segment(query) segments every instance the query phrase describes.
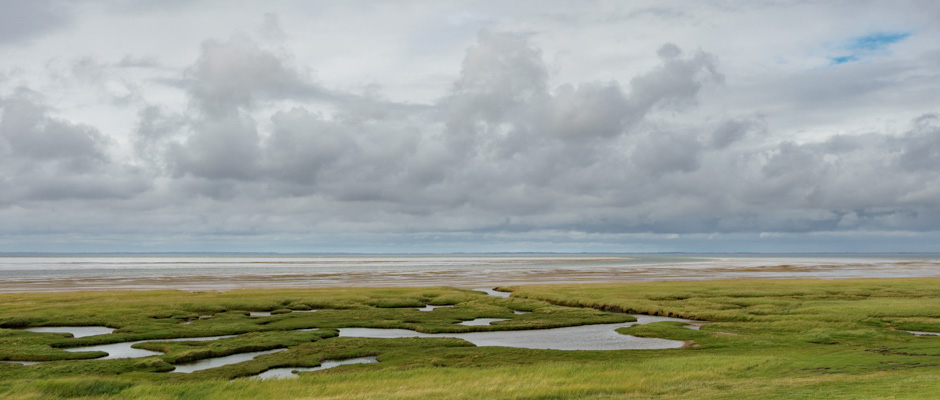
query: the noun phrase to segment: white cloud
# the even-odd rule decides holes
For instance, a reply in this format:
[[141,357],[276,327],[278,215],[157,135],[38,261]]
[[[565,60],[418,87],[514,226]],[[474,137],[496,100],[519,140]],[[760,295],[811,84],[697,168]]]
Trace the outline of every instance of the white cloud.
[[[505,240],[527,243],[579,243],[606,249],[634,239],[676,251],[705,239],[768,249],[747,238],[785,244],[811,232],[920,232],[927,239],[940,223],[940,124],[936,112],[938,45],[921,39],[938,29],[910,3],[884,11],[887,22],[864,24],[838,14],[847,4],[797,5],[798,13],[771,3],[709,4],[679,8],[668,2],[651,7],[613,2],[582,8],[555,2],[522,3],[441,4],[398,16],[388,6],[320,4],[321,10],[279,1],[265,7],[209,1],[164,5],[187,8],[185,17],[141,3],[84,4],[51,26],[35,23],[5,37],[0,52],[0,218],[7,222],[0,233],[15,238],[30,232],[30,220],[50,234],[107,237],[117,231],[165,237],[169,247],[195,235],[218,245],[237,235],[271,238],[288,235],[326,241],[338,246],[340,236],[368,250],[372,239],[421,249],[420,238],[439,237],[446,247]],[[885,52],[861,62],[831,65],[820,51],[836,39],[892,31],[904,21],[917,26]],[[776,29],[806,18],[825,18],[831,27],[801,31],[786,39]],[[137,27],[180,26],[161,35]],[[201,26],[190,21],[218,13]],[[111,42],[100,41],[103,30],[111,33]]]

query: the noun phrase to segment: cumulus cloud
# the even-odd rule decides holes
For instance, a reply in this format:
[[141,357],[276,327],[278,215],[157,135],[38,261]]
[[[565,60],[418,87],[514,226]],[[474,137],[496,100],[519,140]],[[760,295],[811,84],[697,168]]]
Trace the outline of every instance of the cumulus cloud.
[[21,94],[1,100],[2,112],[0,116],[0,176],[0,202],[11,204],[18,201],[74,199],[96,199],[114,197],[131,197],[146,189],[147,181],[135,181],[137,177],[132,169],[113,164],[109,154],[111,139],[92,127],[80,125],[52,117],[48,114],[48,107],[41,103],[28,90],[22,89]]
[[240,108],[253,106],[258,100],[316,94],[320,89],[308,83],[304,73],[288,64],[287,60],[259,47],[257,43],[245,36],[237,35],[227,41],[207,40],[202,45],[200,59],[187,71],[192,83],[191,89],[191,98],[202,112],[211,115],[231,114]]
[[[238,213],[280,198],[306,199],[315,205],[297,210],[348,222],[371,216],[370,229],[388,232],[434,230],[479,232],[560,230],[602,233],[667,233],[806,231],[873,228],[928,229],[918,218],[938,214],[935,206],[910,201],[937,188],[935,143],[936,115],[919,117],[908,132],[898,135],[836,136],[819,143],[778,142],[753,145],[767,127],[761,119],[737,117],[697,122],[694,128],[661,117],[693,108],[703,87],[723,83],[717,57],[702,51],[687,54],[671,43],[658,50],[659,64],[624,83],[614,81],[553,84],[540,51],[523,35],[483,32],[467,51],[450,93],[429,107],[413,108],[360,95],[336,93],[330,113],[296,105],[264,115],[262,101],[272,104],[297,98],[298,93],[327,93],[291,62],[291,56],[266,49],[246,38],[237,36],[225,42],[206,41],[198,59],[188,70],[191,106],[184,116],[151,106],[140,111],[136,146],[140,155],[149,154],[156,172],[169,179],[170,190],[207,196],[223,203],[242,198],[240,205],[221,203],[219,213]],[[104,156],[99,147],[85,144],[87,156],[75,151],[71,157]],[[86,132],[76,137],[94,145],[100,134]],[[920,179],[910,179],[910,171],[918,171]]]
[[54,163],[62,171],[77,170],[82,171],[91,169],[107,161],[105,145],[108,139],[92,127],[75,125],[65,121],[49,118],[44,107],[25,96],[17,96],[3,101],[3,117],[0,121],[0,133],[8,146],[9,156],[13,157]]
[[[26,89],[0,98],[0,218],[10,222],[0,233],[14,234],[34,221],[53,232],[116,232],[118,226],[148,235],[257,235],[375,241],[496,240],[576,241],[581,239],[654,237],[665,240],[682,235],[752,235],[771,239],[812,232],[934,231],[940,222],[940,117],[930,112],[858,132],[820,128],[824,135],[797,134],[780,128],[778,114],[803,107],[808,119],[838,119],[844,115],[823,106],[840,99],[860,107],[873,107],[875,94],[891,92],[908,75],[865,81],[875,71],[913,71],[859,63],[795,72],[780,79],[778,91],[747,99],[778,97],[765,108],[724,106],[720,94],[734,83],[717,53],[664,41],[647,48],[649,57],[604,78],[562,79],[552,55],[539,45],[539,34],[483,30],[449,66],[449,84],[436,100],[420,104],[387,99],[380,83],[341,86],[317,79],[318,58],[300,60],[289,48],[279,14],[264,14],[259,41],[241,32],[223,40],[205,40],[181,68],[144,53],[107,58],[95,54],[50,62],[61,87],[99,90],[106,102],[136,111],[129,133],[104,130],[66,117],[54,102]],[[630,18],[681,16],[667,7],[632,13]],[[42,210],[61,206],[61,229]],[[146,82],[129,78],[145,70]]]

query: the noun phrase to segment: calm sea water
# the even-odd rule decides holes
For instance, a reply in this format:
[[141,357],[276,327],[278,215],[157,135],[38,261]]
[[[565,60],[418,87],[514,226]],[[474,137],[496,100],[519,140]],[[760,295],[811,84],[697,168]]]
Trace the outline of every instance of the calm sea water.
[[267,286],[406,285],[469,285],[495,283],[584,282],[631,280],[735,278],[742,277],[872,277],[895,276],[903,277],[940,276],[940,254],[464,254],[428,255],[206,254],[2,254],[0,258],[0,291],[64,290],[69,289],[220,288]]

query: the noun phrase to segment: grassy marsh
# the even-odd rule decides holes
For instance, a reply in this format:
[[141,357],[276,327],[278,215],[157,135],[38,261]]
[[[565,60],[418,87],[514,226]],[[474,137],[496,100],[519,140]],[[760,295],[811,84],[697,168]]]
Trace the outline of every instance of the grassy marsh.
[[[59,360],[28,366],[0,363],[0,399],[59,398],[244,399],[251,398],[623,398],[934,398],[940,391],[940,336],[915,336],[902,330],[940,331],[940,279],[859,279],[855,280],[751,280],[522,286],[512,287],[513,297],[504,299],[452,288],[418,288],[267,290],[195,293],[174,291],[142,292],[92,292],[0,295],[0,360]],[[631,335],[689,341],[690,347],[668,350],[560,351],[474,346],[460,339],[436,338],[375,339],[335,337],[338,327],[406,328],[428,333],[543,328],[632,320],[625,312],[682,317],[710,321],[698,330],[690,330],[673,321],[634,326],[620,330]],[[65,352],[62,347],[137,340],[224,335],[239,336],[207,342],[150,342],[137,345],[166,354],[138,359],[93,360],[94,354]],[[315,367],[323,360],[377,356],[380,362],[301,374],[299,380],[260,381],[243,378],[273,367]],[[251,361],[187,374],[167,373],[172,364],[229,354],[279,348],[289,348]],[[67,334],[25,332],[16,328],[55,325],[100,325],[118,328],[113,334],[70,339]],[[511,318],[490,326],[461,326],[456,323],[477,318]],[[427,304],[456,306],[427,312],[415,309]],[[271,311],[271,317],[249,317],[249,311]],[[312,314],[289,311],[319,309]],[[533,311],[523,315],[513,314],[514,310]]]

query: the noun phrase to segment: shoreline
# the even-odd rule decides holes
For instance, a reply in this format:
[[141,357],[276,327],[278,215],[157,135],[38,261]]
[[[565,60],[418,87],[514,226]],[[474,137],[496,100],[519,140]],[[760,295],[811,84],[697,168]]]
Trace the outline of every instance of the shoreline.
[[224,291],[238,289],[313,288],[340,287],[422,287],[445,286],[460,288],[471,288],[534,284],[556,284],[715,280],[730,279],[794,279],[809,278],[830,279],[853,278],[901,278],[940,277],[940,261],[936,260],[810,260],[754,259],[719,259],[702,262],[663,264],[583,267],[541,267],[509,268],[387,269],[340,272],[335,270],[316,272],[268,274],[253,272],[218,275],[193,274],[175,275],[90,275],[17,277],[0,280],[0,293],[39,293],[85,291],[145,290]]

